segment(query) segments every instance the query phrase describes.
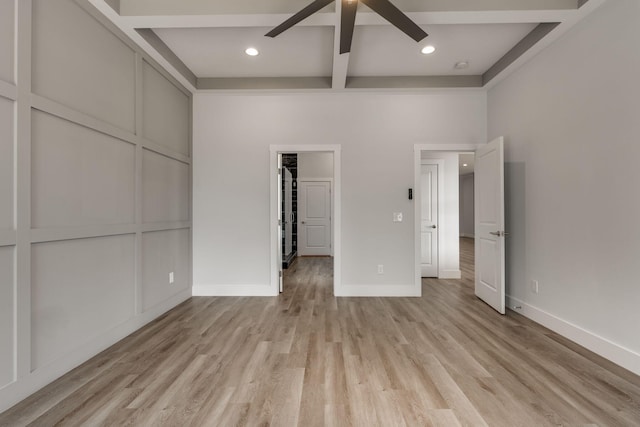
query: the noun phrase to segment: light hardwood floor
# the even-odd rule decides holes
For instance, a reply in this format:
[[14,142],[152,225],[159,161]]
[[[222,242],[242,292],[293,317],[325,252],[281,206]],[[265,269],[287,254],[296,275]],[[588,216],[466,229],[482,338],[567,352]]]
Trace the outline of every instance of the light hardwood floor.
[[231,426],[235,425],[328,426],[340,425],[369,426],[532,426],[561,425],[640,426],[640,378],[512,312],[502,317],[473,296],[473,249],[471,241],[462,238],[463,280],[423,280],[423,298],[333,298],[330,258],[301,258],[285,273],[286,293],[274,298],[192,298],[0,416],[0,425],[68,425]]

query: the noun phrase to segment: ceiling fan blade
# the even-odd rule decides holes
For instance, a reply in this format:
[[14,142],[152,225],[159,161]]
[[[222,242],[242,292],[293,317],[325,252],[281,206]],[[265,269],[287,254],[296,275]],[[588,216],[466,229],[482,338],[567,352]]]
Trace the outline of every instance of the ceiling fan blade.
[[341,18],[340,39],[340,54],[346,53],[350,52],[355,24],[356,14],[358,2],[354,0],[352,1],[343,1],[342,4]]
[[418,42],[429,35],[388,0],[361,0],[362,2],[403,32]]
[[336,0],[316,0],[276,27],[266,34],[265,36],[271,37],[275,37],[291,27],[305,19],[323,8],[331,3]]

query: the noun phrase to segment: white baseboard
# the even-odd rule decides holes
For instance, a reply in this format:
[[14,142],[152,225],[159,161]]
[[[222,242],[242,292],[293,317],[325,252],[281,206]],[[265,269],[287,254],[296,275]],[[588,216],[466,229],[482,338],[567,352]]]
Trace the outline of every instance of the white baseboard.
[[640,354],[617,344],[556,316],[522,301],[514,297],[507,296],[507,306],[511,309],[520,314],[571,340],[597,354],[634,373],[640,376]]
[[137,316],[133,317],[124,323],[78,347],[71,349],[64,355],[53,362],[32,372],[27,376],[7,385],[0,389],[0,413],[8,409],[55,380],[142,327],[191,297],[191,289],[187,289],[155,307]]
[[278,292],[270,285],[249,285],[238,284],[234,285],[194,285],[192,290],[193,296],[277,296]]
[[336,296],[341,297],[421,297],[421,287],[417,287],[414,285],[342,285],[340,289],[336,289]]
[[457,269],[458,270],[440,270],[439,273],[439,279],[460,279],[461,277],[461,270]]

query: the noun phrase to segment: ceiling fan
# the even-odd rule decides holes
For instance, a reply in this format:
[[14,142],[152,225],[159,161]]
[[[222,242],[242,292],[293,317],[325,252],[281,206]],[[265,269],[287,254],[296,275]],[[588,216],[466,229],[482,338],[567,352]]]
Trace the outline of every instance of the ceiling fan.
[[388,0],[315,0],[313,2],[276,27],[265,35],[269,37],[275,37],[320,10],[334,1],[342,1],[341,18],[340,50],[340,54],[350,52],[358,3],[360,1],[366,5],[417,42],[419,42],[429,35]]

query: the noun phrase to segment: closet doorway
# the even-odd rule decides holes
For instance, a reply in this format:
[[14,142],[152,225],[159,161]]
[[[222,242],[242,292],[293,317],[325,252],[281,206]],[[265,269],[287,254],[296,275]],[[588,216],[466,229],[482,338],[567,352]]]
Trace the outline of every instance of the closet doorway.
[[340,289],[340,146],[271,146],[271,245],[272,285],[276,294],[285,291],[284,271],[295,264],[297,256],[318,256],[331,257],[333,265],[333,294],[339,295]]

